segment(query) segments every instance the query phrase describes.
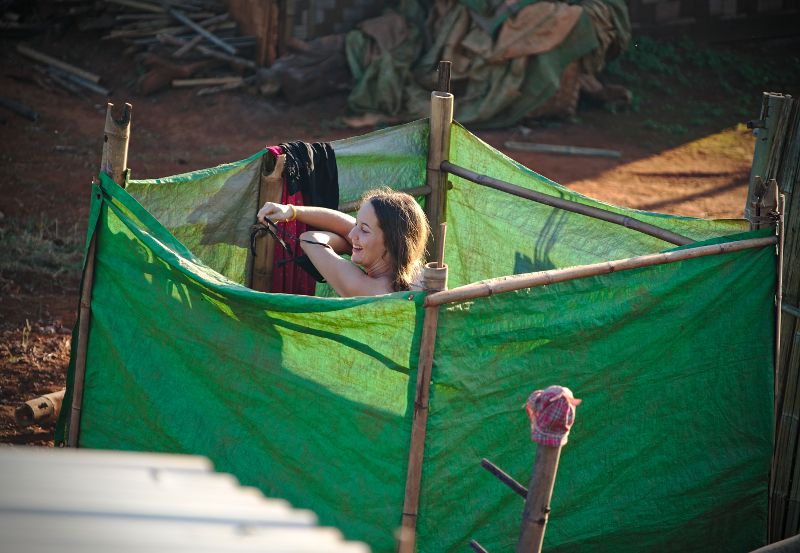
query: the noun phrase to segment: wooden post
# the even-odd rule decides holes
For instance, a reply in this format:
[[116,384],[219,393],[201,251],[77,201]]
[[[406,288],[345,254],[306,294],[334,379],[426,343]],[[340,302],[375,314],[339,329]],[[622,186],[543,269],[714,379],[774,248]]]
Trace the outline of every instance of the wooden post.
[[[418,364],[408,468],[402,519],[401,537],[398,549],[399,553],[414,553],[416,541],[416,529],[423,462],[429,399],[431,373],[434,354],[439,312],[439,306],[435,307],[426,307],[425,311]],[[442,223],[437,242],[440,246],[438,259],[426,265],[422,284],[427,291],[441,291],[447,289],[447,266],[443,264],[444,235],[446,228]]]
[[[267,234],[257,237],[255,246],[256,256],[252,261],[251,280],[251,288],[258,291],[269,292],[272,287],[272,280],[276,240]],[[285,162],[285,153],[274,158],[274,165],[270,166],[267,161],[273,159],[269,153],[265,153],[262,168],[261,182],[256,212],[268,201],[275,202],[280,202],[283,185],[283,170]]]
[[[429,147],[427,166],[427,184],[432,189],[426,201],[426,212],[431,228],[435,232],[441,223],[445,222],[447,181],[447,174],[441,170],[441,163],[449,159],[450,135],[451,126],[453,121],[453,108],[454,96],[448,92],[434,91],[431,94],[431,105]],[[438,236],[434,234],[429,252],[439,251]],[[440,75],[449,74],[449,62],[440,62]],[[440,82],[439,87],[444,85]]]
[[[90,324],[92,288],[94,275],[97,232],[93,232],[87,253],[80,298],[79,319],[76,354],[69,428],[67,444],[70,447],[78,447],[80,424]],[[101,170],[109,176],[119,185],[123,187],[126,169],[132,106],[126,102],[122,116],[119,120],[115,120],[112,115],[113,104],[107,103]]]

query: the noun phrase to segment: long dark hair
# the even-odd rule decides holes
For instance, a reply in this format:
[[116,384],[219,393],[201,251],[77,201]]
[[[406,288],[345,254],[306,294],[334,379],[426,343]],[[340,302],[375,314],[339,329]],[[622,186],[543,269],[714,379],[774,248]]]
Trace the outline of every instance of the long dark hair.
[[379,224],[384,235],[384,244],[392,259],[392,287],[394,291],[407,290],[421,270],[427,242],[430,231],[427,219],[422,209],[413,197],[405,193],[384,188],[368,191],[362,198],[362,203],[369,201],[374,209]]

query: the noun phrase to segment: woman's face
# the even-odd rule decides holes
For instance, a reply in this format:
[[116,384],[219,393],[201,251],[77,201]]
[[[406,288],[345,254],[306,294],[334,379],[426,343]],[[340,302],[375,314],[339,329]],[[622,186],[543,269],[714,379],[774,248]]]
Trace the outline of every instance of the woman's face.
[[387,257],[388,253],[385,246],[384,234],[378,223],[374,208],[370,201],[365,201],[356,216],[356,226],[349,232],[348,237],[352,244],[352,261],[368,269]]

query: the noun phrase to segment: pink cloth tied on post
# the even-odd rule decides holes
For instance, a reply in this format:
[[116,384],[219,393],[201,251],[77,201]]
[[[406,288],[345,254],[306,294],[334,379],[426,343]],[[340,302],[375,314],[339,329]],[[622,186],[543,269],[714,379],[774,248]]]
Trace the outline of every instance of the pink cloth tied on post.
[[531,422],[531,439],[538,444],[554,447],[558,447],[567,443],[569,432],[575,417],[575,407],[582,401],[574,397],[572,391],[568,388],[554,385],[542,390],[537,390],[530,395],[525,405],[526,410]]

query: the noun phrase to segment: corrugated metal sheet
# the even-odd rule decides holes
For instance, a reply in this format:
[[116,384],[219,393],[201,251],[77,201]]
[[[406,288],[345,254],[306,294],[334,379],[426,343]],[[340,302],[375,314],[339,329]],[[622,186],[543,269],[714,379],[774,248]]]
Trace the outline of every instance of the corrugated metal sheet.
[[266,498],[257,489],[240,486],[234,476],[214,472],[210,461],[205,457],[109,451],[0,447],[0,550],[5,553],[116,551],[121,552],[301,552],[364,553],[370,551],[365,544],[345,541],[338,530],[318,527],[316,516],[310,511],[294,509],[284,500]]

